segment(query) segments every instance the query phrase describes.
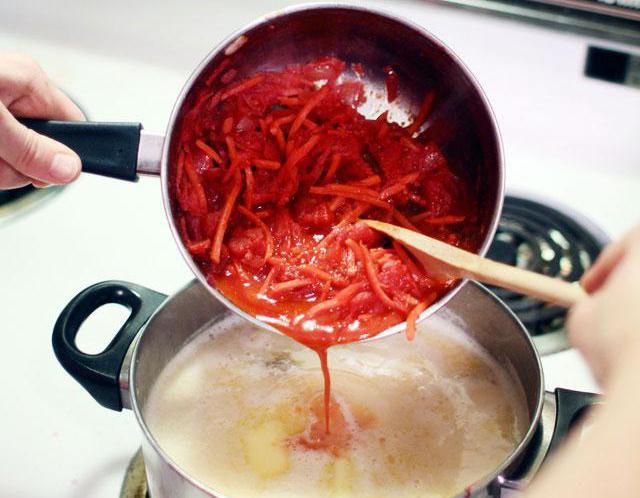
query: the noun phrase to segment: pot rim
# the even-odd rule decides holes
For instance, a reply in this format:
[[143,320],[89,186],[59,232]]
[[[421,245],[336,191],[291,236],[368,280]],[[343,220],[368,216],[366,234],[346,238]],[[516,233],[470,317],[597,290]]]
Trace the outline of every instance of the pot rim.
[[[517,326],[521,335],[525,338],[526,344],[535,362],[537,368],[538,386],[537,401],[526,432],[518,444],[502,462],[493,470],[470,485],[467,489],[483,489],[496,482],[503,476],[504,472],[517,462],[530,443],[539,425],[544,402],[545,389],[544,384],[544,375],[540,357],[529,334],[522,323],[513,312],[497,296],[484,286],[474,280],[467,283],[496,303],[511,319]],[[136,376],[138,360],[143,335],[157,314],[161,313],[164,308],[172,298],[168,298],[154,313],[139,334],[136,340],[129,369],[129,393],[131,400],[131,407],[145,439],[170,468],[185,480],[209,496],[217,498],[233,498],[223,494],[204,484],[197,478],[189,474],[168,455],[156,440],[144,419],[138,400],[136,385]],[[177,295],[194,285],[199,285],[198,281],[192,280],[176,292]],[[451,498],[468,498],[469,494],[466,490]],[[377,335],[373,340],[383,339]],[[229,314],[229,309],[223,312]]]
[[[481,256],[485,256],[494,238],[502,211],[505,192],[504,148],[495,114],[483,89],[476,78],[460,58],[441,40],[424,27],[382,9],[328,2],[321,3],[304,3],[277,10],[260,17],[229,35],[213,48],[201,61],[193,71],[183,86],[172,110],[167,127],[162,153],[160,178],[164,211],[173,237],[182,257],[192,272],[214,297],[224,304],[227,308],[261,328],[282,334],[279,330],[242,309],[209,283],[204,275],[195,263],[182,241],[173,215],[169,187],[169,156],[174,128],[189,92],[212,60],[247,33],[271,19],[309,10],[345,10],[372,14],[384,17],[418,33],[428,39],[460,69],[476,92],[491,124],[491,134],[496,150],[496,198],[492,217],[482,244],[476,252]],[[416,323],[419,323],[442,308],[461,290],[468,280],[462,278],[445,294],[421,313]],[[406,330],[406,320],[386,329],[378,336],[383,337]]]

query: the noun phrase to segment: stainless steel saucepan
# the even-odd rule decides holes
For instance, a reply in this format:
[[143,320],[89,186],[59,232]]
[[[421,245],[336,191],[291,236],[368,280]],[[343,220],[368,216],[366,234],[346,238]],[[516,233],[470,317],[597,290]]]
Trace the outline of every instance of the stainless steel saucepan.
[[[205,486],[194,477],[187,474],[158,444],[146,423],[146,403],[151,389],[163,368],[193,336],[228,316],[229,312],[222,304],[212,299],[206,288],[195,280],[169,298],[152,290],[125,282],[111,281],[97,284],[81,292],[65,308],[58,319],[53,334],[54,351],[63,367],[90,392],[97,401],[108,408],[120,410],[124,407],[132,409],[143,434],[142,445],[151,498],[225,498],[221,494]],[[459,497],[499,497],[505,488],[519,488],[526,486],[546,458],[587,406],[595,402],[594,395],[559,389],[554,392],[545,392],[540,359],[525,328],[507,307],[485,288],[471,281],[437,313],[459,326],[494,358],[510,375],[512,383],[521,385],[525,394],[529,425],[527,431],[511,454],[487,476],[470,485]],[[75,346],[75,338],[82,323],[95,310],[105,303],[118,303],[131,309],[131,315],[106,349],[96,356],[83,353]]]
[[[392,115],[416,114],[427,90],[435,91],[436,99],[428,124],[433,132],[431,138],[441,146],[453,169],[472,184],[479,186],[479,254],[485,254],[494,235],[502,207],[504,183],[502,150],[497,126],[489,104],[477,81],[454,53],[425,29],[388,14],[361,7],[314,4],[289,8],[261,18],[232,35],[211,51],[190,76],[177,99],[164,136],[147,132],[140,123],[105,123],[22,120],[30,127],[65,143],[81,156],[84,171],[135,182],[139,174],[160,176],[165,210],[175,240],[186,262],[203,285],[230,309],[260,326],[275,330],[241,310],[208,284],[181,241],[174,216],[174,204],[171,197],[171,184],[178,144],[178,133],[187,112],[191,109],[196,94],[211,73],[222,64],[235,69],[239,78],[249,77],[257,71],[276,70],[293,63],[307,62],[330,54],[351,63],[360,63],[364,69],[363,79],[367,89],[382,89],[384,85],[384,66],[392,66],[402,81],[402,91],[392,105]],[[372,118],[390,106],[383,99],[375,100],[375,91],[362,111]],[[463,286],[462,281],[420,315],[420,321],[438,310]],[[382,335],[398,332],[406,327],[403,322],[387,330]]]

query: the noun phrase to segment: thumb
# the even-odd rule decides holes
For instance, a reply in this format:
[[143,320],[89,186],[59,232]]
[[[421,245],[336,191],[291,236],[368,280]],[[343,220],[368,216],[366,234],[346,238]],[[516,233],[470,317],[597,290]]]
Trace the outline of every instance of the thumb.
[[45,136],[39,134],[19,123],[7,109],[0,103],[0,157],[19,173],[41,182],[58,184],[70,182],[78,176],[81,170],[81,162],[78,156],[68,147]]

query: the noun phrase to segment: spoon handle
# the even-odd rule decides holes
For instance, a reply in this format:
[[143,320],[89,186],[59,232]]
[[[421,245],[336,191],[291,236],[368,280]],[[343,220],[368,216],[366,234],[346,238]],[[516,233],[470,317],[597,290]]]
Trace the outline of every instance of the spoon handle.
[[540,299],[544,301],[568,308],[587,297],[586,291],[580,286],[579,282],[568,282],[487,259],[476,256],[477,262],[474,268],[460,269],[465,277],[505,288]]
[[524,294],[564,307],[569,307],[585,298],[587,294],[577,281],[572,283],[494,261],[426,236],[417,232],[393,225],[372,220],[362,220],[373,228],[387,234],[407,246],[428,271],[439,278],[468,278],[498,286]]

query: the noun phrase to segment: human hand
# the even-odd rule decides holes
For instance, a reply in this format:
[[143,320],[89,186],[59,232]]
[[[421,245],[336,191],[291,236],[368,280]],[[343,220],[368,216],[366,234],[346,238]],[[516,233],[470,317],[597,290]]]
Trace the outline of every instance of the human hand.
[[590,296],[570,309],[567,325],[571,342],[582,352],[599,382],[606,384],[617,364],[626,361],[640,362],[640,357],[629,360],[625,359],[631,355],[640,354],[640,224],[622,238],[608,246],[602,253],[594,265],[584,276],[581,283]]
[[9,189],[21,187],[30,183],[38,187],[71,182],[79,175],[81,168],[81,161],[73,151],[64,145],[37,133],[20,124],[14,116],[66,120],[84,120],[84,116],[77,106],[52,83],[39,65],[27,56],[14,53],[0,53],[0,189]]

